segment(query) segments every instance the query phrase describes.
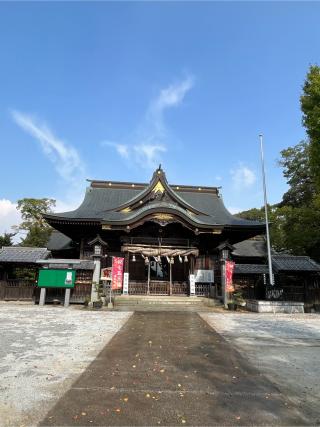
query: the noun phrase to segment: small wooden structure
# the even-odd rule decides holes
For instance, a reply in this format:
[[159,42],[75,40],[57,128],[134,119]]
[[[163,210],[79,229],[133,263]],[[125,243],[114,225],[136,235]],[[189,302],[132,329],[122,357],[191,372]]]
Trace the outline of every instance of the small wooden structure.
[[35,288],[38,269],[37,260],[41,258],[46,259],[51,255],[47,248],[23,247],[14,247],[2,247],[0,250],[0,300],[4,300],[8,301],[12,300],[25,301],[32,300],[35,295]]
[[[25,247],[11,246],[13,247],[2,247],[0,250],[0,300],[11,301],[39,301],[40,292],[36,285],[39,267],[39,260],[45,260],[47,263],[50,258],[48,265],[52,268],[56,267],[55,259],[51,258],[51,253],[47,248]],[[93,270],[94,266],[92,260],[78,260],[75,268],[76,272],[75,287],[71,290],[70,302],[77,303],[83,303],[86,299],[90,299]],[[58,300],[63,301],[64,296],[62,290],[52,288],[47,292],[46,301],[51,302]],[[64,264],[59,264],[59,268],[65,268],[70,260],[66,260]]]

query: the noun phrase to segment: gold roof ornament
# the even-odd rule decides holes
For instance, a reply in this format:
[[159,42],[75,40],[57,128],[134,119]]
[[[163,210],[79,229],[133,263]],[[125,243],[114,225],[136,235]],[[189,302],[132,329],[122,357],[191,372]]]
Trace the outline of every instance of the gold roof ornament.
[[174,219],[173,215],[163,213],[159,213],[152,216],[154,217],[152,218],[157,219],[163,221],[169,221]]
[[160,180],[159,180],[155,186],[153,187],[152,192],[157,193],[164,193],[165,189]]

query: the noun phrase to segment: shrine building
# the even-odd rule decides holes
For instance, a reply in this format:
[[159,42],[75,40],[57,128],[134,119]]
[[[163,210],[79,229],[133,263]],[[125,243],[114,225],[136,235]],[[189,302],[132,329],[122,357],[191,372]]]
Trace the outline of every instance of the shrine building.
[[235,244],[265,233],[265,223],[243,219],[231,214],[225,207],[218,187],[192,186],[177,184],[169,184],[161,165],[153,174],[150,183],[137,183],[91,180],[83,201],[76,210],[67,212],[46,214],[45,219],[57,232],[53,232],[53,237],[59,235],[65,242],[56,255],[52,249],[53,256],[61,255],[86,260],[94,260],[93,282],[99,281],[102,269],[111,267],[112,257],[124,257],[124,270],[128,275],[128,295],[190,295],[190,274],[195,276],[195,295],[220,297],[221,293],[221,260],[227,259]]

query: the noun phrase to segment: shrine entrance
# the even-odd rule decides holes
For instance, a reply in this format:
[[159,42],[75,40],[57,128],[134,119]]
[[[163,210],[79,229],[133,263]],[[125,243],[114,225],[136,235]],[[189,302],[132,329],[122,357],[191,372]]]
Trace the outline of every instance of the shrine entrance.
[[129,273],[129,284],[128,293],[132,295],[159,295],[163,296],[176,295],[189,295],[189,276],[193,270],[194,262],[194,258],[198,253],[197,248],[169,247],[160,246],[128,245],[121,249],[126,252],[127,265],[127,269]]

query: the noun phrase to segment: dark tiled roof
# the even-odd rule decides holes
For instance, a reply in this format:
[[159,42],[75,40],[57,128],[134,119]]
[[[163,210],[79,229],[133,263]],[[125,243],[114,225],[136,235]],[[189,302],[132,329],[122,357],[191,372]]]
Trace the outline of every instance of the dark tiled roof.
[[64,250],[73,248],[72,243],[72,239],[71,239],[59,231],[53,230],[51,234],[47,245],[48,249],[53,251],[58,250]]
[[231,253],[235,256],[244,257],[259,257],[264,258],[267,256],[266,243],[263,239],[259,240],[252,239],[248,239],[233,245],[235,248],[233,252]]
[[[313,260],[307,256],[281,255],[272,255],[272,262],[273,272],[276,273],[283,271],[292,272],[320,272],[320,265]],[[265,264],[237,264],[236,262],[234,273],[237,274],[268,274],[268,266]]]
[[310,258],[311,257],[305,256],[281,255],[272,255],[272,261],[273,267],[275,271],[296,271],[315,272],[320,271],[320,265]]
[[2,247],[0,250],[0,262],[15,263],[36,263],[37,260],[42,259],[46,259],[50,257],[51,253],[47,248],[27,247]]
[[[258,221],[252,221],[236,217],[227,210],[216,188],[203,188],[197,192],[196,188],[182,187],[179,191],[180,186],[169,186],[170,194],[176,197],[177,203],[168,201],[155,201],[142,206],[129,212],[119,211],[119,207],[138,198],[145,193],[148,186],[147,183],[144,188],[136,189],[133,183],[131,188],[127,183],[121,187],[121,183],[117,183],[118,187],[110,187],[106,184],[99,187],[92,185],[86,190],[85,197],[80,206],[74,211],[58,213],[45,216],[50,221],[55,219],[94,220],[109,223],[126,223],[147,214],[152,210],[160,211],[165,210],[174,211],[185,216],[190,221],[197,225],[212,226],[217,225],[259,227],[263,227],[262,223]],[[179,200],[195,210],[200,213],[196,214],[189,212],[187,208],[179,207]]]
[[259,264],[235,264],[234,274],[264,274],[268,273],[268,269],[267,265]]
[[[73,265],[73,269],[78,270],[94,270],[94,261],[92,260],[80,260],[80,264],[75,264]],[[66,261],[66,264],[55,264],[53,258],[53,262],[49,264],[48,265],[49,268],[54,268],[61,269],[68,268],[68,265]]]

